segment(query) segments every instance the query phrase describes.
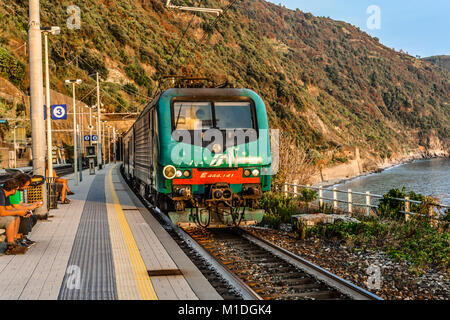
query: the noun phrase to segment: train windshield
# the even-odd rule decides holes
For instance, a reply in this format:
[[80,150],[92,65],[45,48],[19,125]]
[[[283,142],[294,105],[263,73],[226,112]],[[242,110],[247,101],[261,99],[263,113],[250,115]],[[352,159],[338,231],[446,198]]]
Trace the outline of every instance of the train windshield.
[[252,129],[254,128],[252,111],[250,103],[246,102],[233,102],[231,103],[215,103],[215,114],[216,128],[221,130],[226,129]]
[[207,102],[180,102],[174,104],[173,112],[174,124],[174,131],[179,130],[186,130],[190,131],[201,130],[207,130],[213,128],[221,130],[234,129],[254,129],[255,127],[254,119],[251,104],[248,102],[217,102],[213,103]]
[[184,102],[182,103],[175,103],[174,108],[174,130],[187,130],[191,131],[198,130],[206,130],[212,128],[213,124],[212,111],[212,103],[206,102]]

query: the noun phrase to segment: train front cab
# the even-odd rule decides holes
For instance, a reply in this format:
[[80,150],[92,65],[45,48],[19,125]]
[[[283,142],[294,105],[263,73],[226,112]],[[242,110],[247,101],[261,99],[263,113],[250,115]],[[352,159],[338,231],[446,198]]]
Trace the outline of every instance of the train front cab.
[[[171,89],[162,94],[157,105],[160,145],[165,147],[160,149],[155,184],[158,193],[166,196],[162,198],[169,202],[168,209],[171,220],[178,225],[185,226],[201,225],[207,227],[226,227],[238,225],[259,223],[264,215],[264,210],[258,207],[263,192],[270,191],[271,185],[270,169],[271,165],[270,142],[266,108],[261,98],[254,91],[242,89]],[[245,139],[228,139],[236,129],[245,132]]]

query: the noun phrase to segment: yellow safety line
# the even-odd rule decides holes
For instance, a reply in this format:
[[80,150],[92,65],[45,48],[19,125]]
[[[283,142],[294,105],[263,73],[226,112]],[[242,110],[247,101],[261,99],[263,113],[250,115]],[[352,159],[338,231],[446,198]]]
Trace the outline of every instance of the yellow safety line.
[[113,168],[111,168],[109,172],[109,182],[115,210],[122,230],[123,235],[135,273],[137,283],[142,300],[158,300],[146,267],[129,225],[127,221],[115,189],[112,178],[112,172]]

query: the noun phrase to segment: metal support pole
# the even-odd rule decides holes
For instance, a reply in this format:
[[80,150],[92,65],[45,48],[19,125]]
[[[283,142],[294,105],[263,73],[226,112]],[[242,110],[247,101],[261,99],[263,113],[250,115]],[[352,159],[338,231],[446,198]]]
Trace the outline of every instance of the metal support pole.
[[408,221],[410,220],[410,201],[409,203],[410,197],[406,196],[408,197],[405,197],[405,220]]
[[73,132],[74,142],[74,175],[75,185],[79,185],[78,174],[78,147],[77,143],[78,138],[77,131],[76,107],[75,87],[75,83],[72,83],[73,89],[73,126],[74,134]]
[[46,32],[44,33],[45,43],[45,54],[46,82],[46,114],[47,120],[46,118],[47,130],[47,165],[49,176],[52,176],[53,170],[52,147],[52,136],[51,115],[50,88],[49,63],[48,40],[48,33]]
[[371,196],[370,191],[367,191],[366,194],[366,215],[369,216],[370,216],[371,208]]
[[96,75],[97,91],[97,134],[98,138],[97,145],[97,162],[99,169],[102,167],[102,141],[101,120],[101,108],[100,93],[99,78],[99,74],[98,71]]
[[[43,95],[43,77],[42,54],[42,37],[40,27],[40,13],[39,0],[29,0],[29,65],[31,117],[33,165],[33,174],[38,175],[45,176],[45,129],[43,109],[44,102]],[[48,214],[47,203],[47,191],[44,187],[42,191],[43,202],[43,206],[35,211],[36,215],[41,218],[46,218]]]
[[116,130],[114,126],[113,128],[113,144],[114,150],[113,148],[114,160],[114,164],[118,163],[117,162],[117,148],[116,150],[117,145],[116,138]]
[[348,212],[351,213],[352,213],[352,190],[350,189],[348,189]]
[[89,145],[92,146],[92,132],[93,128],[92,121],[92,107],[89,107],[89,129],[90,141]]
[[322,209],[323,205],[323,187],[321,186],[319,186],[319,205]]
[[334,210],[337,210],[338,208],[338,202],[337,189],[335,186],[333,189],[333,206]]
[[111,128],[109,125],[108,130],[108,162],[110,165],[111,161]]
[[17,126],[15,124],[14,128],[13,139],[14,139],[13,144],[14,142],[14,168],[17,168],[17,163],[16,156],[17,158],[16,142],[16,130]]
[[82,137],[82,133],[80,129],[80,125],[77,125],[78,136],[79,142],[79,150],[78,159],[79,177],[79,181],[82,182],[83,180],[82,173],[83,169],[82,160],[82,141],[84,140]]
[[105,124],[106,123],[102,122],[102,155],[103,155],[102,159],[102,163],[105,164],[106,162],[106,155],[105,144],[106,146],[105,139],[106,141],[105,134]]

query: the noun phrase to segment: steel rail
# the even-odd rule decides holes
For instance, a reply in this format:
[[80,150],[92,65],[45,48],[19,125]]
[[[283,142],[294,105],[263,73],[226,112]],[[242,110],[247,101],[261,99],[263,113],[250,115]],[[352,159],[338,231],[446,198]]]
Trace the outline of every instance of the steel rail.
[[360,287],[340,277],[317,265],[291,252],[272,243],[258,237],[243,229],[239,229],[239,231],[243,237],[264,249],[268,251],[289,263],[299,268],[319,280],[334,288],[344,294],[355,300],[383,300],[383,299]]
[[177,226],[171,221],[167,215],[162,212],[159,208],[154,206],[150,202],[140,197],[141,202],[144,200],[147,207],[160,217],[164,222],[168,226],[190,247],[205,259],[206,263],[219,274],[241,295],[244,300],[263,300],[263,298],[259,295],[250,287],[217,259],[213,256],[181,228]]

